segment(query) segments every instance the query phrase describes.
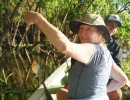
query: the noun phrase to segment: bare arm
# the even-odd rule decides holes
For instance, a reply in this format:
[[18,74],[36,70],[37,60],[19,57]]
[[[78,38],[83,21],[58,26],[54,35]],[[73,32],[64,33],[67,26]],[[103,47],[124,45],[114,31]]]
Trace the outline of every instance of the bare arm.
[[120,88],[127,83],[125,82],[128,82],[128,79],[126,75],[121,69],[122,68],[120,68],[114,63],[112,67],[111,74],[110,76],[113,78],[109,84],[108,84],[107,88],[107,92],[111,92],[112,91]]
[[39,28],[46,36],[52,44],[55,47],[61,52],[67,55],[72,57],[73,58],[74,58],[79,61],[83,63],[87,63],[89,60],[93,52],[93,48],[91,44],[86,44],[88,43],[82,44],[78,44],[70,42],[66,36],[60,31],[55,27],[48,22],[42,15],[36,12],[29,12],[25,15],[24,22],[25,20],[26,24],[30,25],[32,24],[36,24]]

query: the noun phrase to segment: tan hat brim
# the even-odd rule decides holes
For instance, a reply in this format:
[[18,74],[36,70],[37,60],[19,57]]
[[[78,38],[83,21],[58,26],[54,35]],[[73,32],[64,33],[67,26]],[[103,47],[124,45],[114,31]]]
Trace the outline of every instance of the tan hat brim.
[[73,33],[78,34],[79,28],[79,26],[83,24],[87,25],[94,26],[100,29],[104,32],[104,37],[107,42],[111,40],[110,33],[107,27],[103,25],[95,25],[84,22],[78,20],[74,20],[70,22],[69,25],[70,29]]

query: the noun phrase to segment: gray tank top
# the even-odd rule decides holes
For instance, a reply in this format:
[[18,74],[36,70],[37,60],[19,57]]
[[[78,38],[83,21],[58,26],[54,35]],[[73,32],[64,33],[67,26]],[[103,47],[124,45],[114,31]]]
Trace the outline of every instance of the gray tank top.
[[94,98],[99,97],[106,94],[107,93],[107,89],[106,86],[108,82],[110,74],[113,61],[110,53],[107,48],[107,47],[94,44],[94,52],[89,62],[90,63],[84,64],[83,63],[76,61],[76,63],[71,68],[69,72],[68,81],[68,86],[69,88],[68,97],[66,98],[71,99],[77,99],[90,98]]

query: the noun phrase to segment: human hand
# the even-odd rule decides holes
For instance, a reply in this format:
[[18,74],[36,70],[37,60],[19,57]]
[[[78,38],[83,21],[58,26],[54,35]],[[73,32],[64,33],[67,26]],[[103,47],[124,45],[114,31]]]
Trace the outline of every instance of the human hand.
[[130,88],[130,81],[128,81],[123,87],[124,90],[128,91]]
[[24,18],[24,22],[28,25],[34,24],[35,22],[36,17],[37,13],[37,12],[30,11],[26,13]]
[[129,89],[130,88],[126,85],[124,85],[123,88],[124,90],[128,91]]

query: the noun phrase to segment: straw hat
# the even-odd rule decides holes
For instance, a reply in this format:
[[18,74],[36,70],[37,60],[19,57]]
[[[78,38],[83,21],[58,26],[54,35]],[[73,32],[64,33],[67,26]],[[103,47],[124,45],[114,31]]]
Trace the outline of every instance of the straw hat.
[[87,14],[80,20],[74,20],[69,23],[69,26],[72,32],[76,34],[77,34],[79,30],[79,26],[83,24],[88,25],[94,26],[100,29],[104,32],[104,35],[103,35],[105,39],[107,42],[111,40],[110,34],[108,29],[105,24],[104,21],[101,16],[100,16],[93,14]]

